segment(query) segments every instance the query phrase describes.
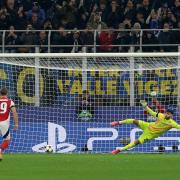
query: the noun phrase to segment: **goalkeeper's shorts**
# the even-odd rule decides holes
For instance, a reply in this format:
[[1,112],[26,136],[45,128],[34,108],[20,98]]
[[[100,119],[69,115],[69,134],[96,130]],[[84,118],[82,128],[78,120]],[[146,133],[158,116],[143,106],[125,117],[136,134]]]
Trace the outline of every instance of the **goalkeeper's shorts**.
[[156,136],[149,131],[149,125],[151,125],[147,122],[139,120],[139,128],[143,130],[143,132],[139,138],[138,139],[141,144],[145,143],[147,141],[154,139]]

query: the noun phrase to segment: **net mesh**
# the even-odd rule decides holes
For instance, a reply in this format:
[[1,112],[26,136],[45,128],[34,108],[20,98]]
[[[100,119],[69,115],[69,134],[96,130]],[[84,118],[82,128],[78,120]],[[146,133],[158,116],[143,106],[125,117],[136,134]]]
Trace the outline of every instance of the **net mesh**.
[[[78,54],[74,55],[70,54],[65,55],[59,54],[50,55],[32,54],[23,55],[19,54],[13,55],[1,55],[0,60],[0,87],[6,86],[9,90],[9,96],[15,103],[18,111],[20,123],[20,128],[16,133],[11,131],[12,140],[9,148],[7,152],[44,152],[46,144],[51,144],[55,152],[59,153],[70,152],[86,152],[104,153],[109,152],[118,147],[122,147],[131,141],[138,138],[142,131],[133,125],[125,125],[113,128],[109,125],[111,121],[129,118],[140,119],[151,123],[154,119],[145,112],[139,102],[142,99],[147,100],[148,104],[153,110],[163,112],[169,107],[173,107],[176,112],[173,118],[180,123],[177,106],[179,90],[179,53],[170,55],[162,54],[157,55],[131,54],[115,54],[111,55],[107,54],[103,55],[98,54],[88,55]],[[173,129],[164,135],[150,142],[136,147],[128,152],[142,152],[177,151],[179,147],[180,135],[179,131]]]
[[[72,69],[77,70],[82,70],[83,66],[85,60],[86,61],[86,65],[85,70],[87,71],[91,71],[95,70],[99,71],[103,70],[116,71],[131,71],[140,69],[141,70],[161,69],[176,68],[178,65],[178,56],[179,58],[178,52],[175,56],[173,52],[172,54],[173,56],[168,56],[161,54],[159,54],[159,56],[152,57],[152,53],[150,58],[147,53],[143,53],[148,55],[144,57],[138,56],[137,57],[137,52],[135,57],[132,56],[126,57],[129,54],[121,54],[121,56],[108,56],[108,54],[105,56],[101,57],[99,52],[98,56],[93,56],[91,57],[89,53],[88,56],[86,56],[82,54],[78,56],[78,54],[73,54],[72,58],[70,53],[69,56],[64,56],[64,54],[60,55],[56,54],[54,56],[50,54],[49,53],[47,57],[44,55],[40,56],[38,53],[38,56],[31,54],[31,56],[25,55],[20,55],[15,57],[6,55],[5,57],[1,57],[1,63],[17,65],[22,66],[36,67],[50,69],[68,70]],[[134,66],[132,68],[131,63],[133,61]],[[38,64],[36,63],[38,58]]]

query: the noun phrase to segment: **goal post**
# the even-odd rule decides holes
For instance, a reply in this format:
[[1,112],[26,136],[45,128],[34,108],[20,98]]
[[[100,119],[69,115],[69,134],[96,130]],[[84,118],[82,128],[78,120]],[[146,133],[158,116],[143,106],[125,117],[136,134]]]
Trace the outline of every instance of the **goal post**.
[[[180,93],[180,78],[179,74],[180,62],[180,53],[67,53],[43,53],[45,54],[38,53],[20,54],[16,54],[0,54],[0,86],[8,88],[10,97],[15,103],[18,111],[20,122],[20,127],[18,132],[12,132],[12,142],[7,152],[44,152],[46,144],[52,145],[54,152],[61,153],[80,152],[107,153],[116,148],[121,147],[134,140],[141,134],[141,130],[132,125],[125,125],[115,128],[110,126],[110,121],[132,118],[140,119],[151,123],[154,119],[146,114],[139,102],[141,99],[145,99],[154,110],[160,111],[169,107],[174,108],[176,112],[173,119],[180,123],[177,105]],[[168,152],[173,152],[180,148],[180,131],[173,129],[171,131],[156,139],[143,145],[139,145],[128,152],[157,152],[163,149]],[[160,110],[158,105],[162,105]]]

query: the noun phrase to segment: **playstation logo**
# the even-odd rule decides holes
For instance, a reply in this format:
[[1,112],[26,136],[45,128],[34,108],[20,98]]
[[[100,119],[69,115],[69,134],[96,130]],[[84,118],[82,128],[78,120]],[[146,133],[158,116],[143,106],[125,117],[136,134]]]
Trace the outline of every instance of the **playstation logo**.
[[32,151],[37,152],[45,152],[45,148],[44,147],[48,144],[50,144],[53,148],[54,152],[59,153],[64,153],[73,152],[76,148],[76,146],[74,144],[66,143],[66,131],[64,127],[57,124],[52,123],[48,122],[48,142],[44,142],[36,145],[32,147]]

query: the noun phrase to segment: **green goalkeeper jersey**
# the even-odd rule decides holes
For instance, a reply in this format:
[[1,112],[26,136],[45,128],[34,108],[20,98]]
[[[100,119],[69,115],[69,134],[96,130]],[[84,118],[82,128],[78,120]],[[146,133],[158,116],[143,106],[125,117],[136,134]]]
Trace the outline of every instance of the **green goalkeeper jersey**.
[[148,128],[150,132],[151,133],[158,136],[164,133],[172,128],[180,129],[180,125],[176,123],[173,119],[165,119],[165,115],[164,114],[155,112],[148,107],[146,107],[147,112],[153,116],[156,117],[156,121],[151,123],[149,123],[149,127]]

